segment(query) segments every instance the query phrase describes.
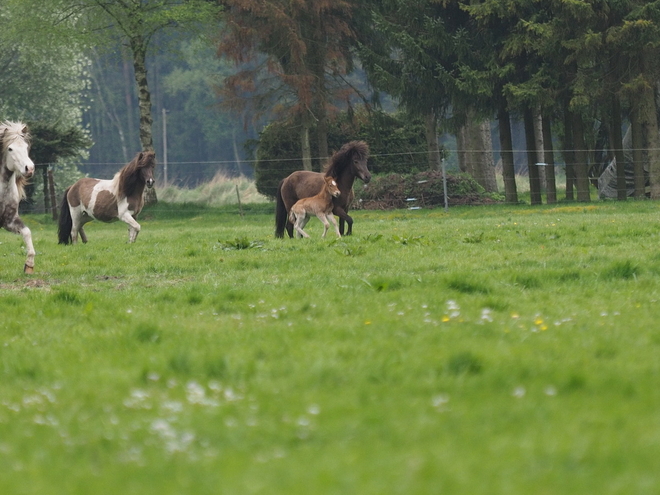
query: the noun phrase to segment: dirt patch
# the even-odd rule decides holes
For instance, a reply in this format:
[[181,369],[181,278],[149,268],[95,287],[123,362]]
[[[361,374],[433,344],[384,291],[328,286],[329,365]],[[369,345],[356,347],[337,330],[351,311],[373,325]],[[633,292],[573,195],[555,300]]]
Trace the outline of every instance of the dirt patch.
[[0,289],[5,290],[21,290],[26,288],[33,289],[42,289],[48,291],[50,290],[50,284],[46,281],[42,279],[38,279],[22,280],[18,279],[13,282],[6,284],[0,284]]

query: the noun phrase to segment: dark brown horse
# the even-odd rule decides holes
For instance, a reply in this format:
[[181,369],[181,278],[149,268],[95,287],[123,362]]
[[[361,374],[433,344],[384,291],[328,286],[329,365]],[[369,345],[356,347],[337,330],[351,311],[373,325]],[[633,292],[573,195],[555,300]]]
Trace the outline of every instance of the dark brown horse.
[[87,238],[83,228],[84,224],[95,219],[104,222],[110,222],[121,220],[129,225],[129,242],[134,242],[140,230],[140,226],[135,219],[141,210],[144,204],[143,194],[145,186],[151,188],[154,184],[155,155],[153,151],[139,153],[110,180],[87,178],[81,179],[65,191],[61,206],[61,212],[59,220],[58,237],[60,244],[76,243],[79,232],[83,242],[87,243]]
[[343,145],[329,160],[325,166],[323,172],[301,171],[296,171],[281,181],[276,194],[276,226],[275,235],[279,238],[283,238],[285,227],[288,233],[289,237],[293,237],[293,225],[288,219],[290,209],[299,199],[314,196],[324,187],[324,177],[330,177],[334,178],[341,193],[339,197],[333,198],[333,214],[339,217],[339,230],[343,236],[344,230],[344,221],[349,226],[345,235],[351,235],[353,220],[347,212],[354,197],[352,188],[355,178],[359,178],[366,184],[370,181],[371,175],[367,166],[369,151],[367,143],[360,141],[352,141]]

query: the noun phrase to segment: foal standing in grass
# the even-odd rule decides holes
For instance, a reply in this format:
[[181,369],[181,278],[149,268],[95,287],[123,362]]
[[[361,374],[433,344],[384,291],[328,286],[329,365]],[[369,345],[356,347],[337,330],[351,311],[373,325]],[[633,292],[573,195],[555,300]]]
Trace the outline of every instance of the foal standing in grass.
[[144,204],[143,194],[145,187],[151,188],[154,184],[155,155],[153,151],[137,153],[134,159],[117,172],[112,180],[105,180],[90,178],[82,178],[66,190],[61,205],[58,233],[59,244],[65,244],[76,243],[79,233],[83,242],[87,243],[87,237],[83,228],[84,224],[96,219],[105,222],[122,221],[129,225],[129,243],[135,242],[141,227],[135,219],[140,212]]
[[340,196],[340,191],[334,178],[326,176],[321,190],[316,196],[301,199],[296,202],[292,207],[289,214],[289,221],[293,224],[298,236],[311,237],[303,230],[311,215],[316,215],[324,225],[324,231],[322,235],[324,239],[329,228],[329,220],[333,225],[338,238],[341,235],[333,214],[333,198]]

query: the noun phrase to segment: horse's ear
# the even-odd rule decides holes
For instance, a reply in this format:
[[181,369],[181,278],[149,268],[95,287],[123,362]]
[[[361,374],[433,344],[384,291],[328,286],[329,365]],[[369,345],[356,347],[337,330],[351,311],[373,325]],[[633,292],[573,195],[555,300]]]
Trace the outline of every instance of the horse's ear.
[[21,131],[21,132],[23,135],[27,135],[29,133],[29,129],[27,125],[24,125]]

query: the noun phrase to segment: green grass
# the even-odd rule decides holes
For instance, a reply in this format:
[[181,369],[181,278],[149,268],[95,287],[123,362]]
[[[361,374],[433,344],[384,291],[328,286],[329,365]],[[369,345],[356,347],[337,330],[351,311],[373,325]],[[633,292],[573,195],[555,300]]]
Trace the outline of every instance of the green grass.
[[243,218],[235,207],[212,208],[161,204],[143,214],[138,242],[128,245],[125,224],[88,224],[88,245],[58,246],[53,223],[44,216],[27,216],[37,251],[35,275],[23,275],[22,239],[5,232],[0,239],[0,494],[243,494],[404,494],[655,493],[660,492],[660,207],[652,201],[548,207],[500,206],[424,211],[357,211],[353,237],[320,239],[321,223],[313,218],[307,226],[312,240],[274,240],[272,205],[245,205]]

